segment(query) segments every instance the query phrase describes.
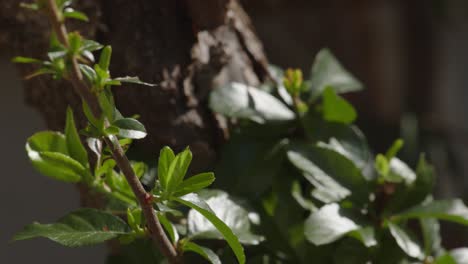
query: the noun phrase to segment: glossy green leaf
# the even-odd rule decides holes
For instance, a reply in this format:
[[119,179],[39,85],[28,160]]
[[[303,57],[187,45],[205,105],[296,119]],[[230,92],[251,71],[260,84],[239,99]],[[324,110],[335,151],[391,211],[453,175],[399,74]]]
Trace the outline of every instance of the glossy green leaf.
[[127,224],[119,218],[105,212],[94,209],[80,209],[69,214],[60,219],[55,224],[46,224],[34,223],[25,227],[22,231],[15,235],[14,240],[22,240],[40,237],[48,238],[67,247],[76,247],[97,244],[130,232]]
[[75,19],[87,22],[89,21],[89,19],[84,13],[77,11],[72,8],[65,8],[63,13],[64,17],[69,18]]
[[221,260],[219,258],[211,249],[204,247],[198,245],[192,242],[185,242],[184,245],[183,250],[186,251],[190,251],[200,255],[211,263],[214,264],[221,264]]
[[277,99],[271,95],[261,90],[238,83],[231,83],[231,84],[217,88],[211,92],[209,102],[210,108],[216,112],[234,118],[248,119],[260,123],[264,123],[268,121],[285,121],[292,120],[296,117],[294,113]]
[[26,146],[26,150],[31,161],[35,169],[39,171],[42,174],[57,180],[68,182],[79,182],[82,178],[82,177],[88,173],[85,168],[77,161],[68,156],[67,143],[63,134],[47,131],[38,133],[29,138]]
[[293,165],[303,172],[303,175],[315,188],[312,193],[314,197],[326,203],[336,202],[348,197],[353,201],[360,203],[364,203],[368,200],[368,196],[370,191],[370,187],[368,182],[361,172],[352,161],[339,153],[333,150],[319,146],[307,146],[298,144],[292,146],[290,151],[287,153],[290,161]]
[[323,116],[325,120],[332,122],[337,122],[341,123],[348,124],[352,123],[357,117],[357,113],[353,106],[344,99],[335,93],[335,92],[331,87],[327,87],[323,92]]
[[145,128],[143,124],[141,124],[138,120],[131,118],[125,118],[114,121],[113,125],[119,128],[119,136],[124,138],[137,139],[141,139],[145,137],[146,137],[147,133]]
[[346,235],[348,233],[360,229],[359,225],[349,218],[342,215],[338,204],[333,203],[324,206],[317,211],[311,214],[305,223],[305,235],[308,241],[318,246],[331,243]]
[[409,256],[416,258],[421,258],[423,254],[423,253],[420,247],[416,241],[406,232],[401,228],[395,224],[394,224],[390,222],[388,224],[390,232],[401,249]]
[[[216,216],[228,226],[239,239],[240,242],[244,244],[255,245],[260,243],[263,239],[261,236],[256,235],[251,232],[251,225],[252,219],[256,214],[248,211],[230,198],[228,194],[222,191],[214,190],[206,190],[199,193],[199,197],[203,198],[208,206],[215,212]],[[187,218],[189,235],[194,238],[207,239],[222,239],[222,235],[211,222],[202,215],[191,209]]]
[[79,66],[81,71],[86,78],[90,83],[94,83],[96,81],[97,77],[97,75],[95,71],[92,67],[89,66],[84,64],[80,64]]
[[375,231],[374,227],[370,226],[368,226],[356,230],[349,233],[350,236],[355,238],[363,243],[366,247],[370,247],[375,246],[377,245],[377,241],[375,235]]
[[176,156],[169,166],[167,174],[167,182],[166,191],[169,193],[173,193],[182,182],[187,172],[189,166],[192,160],[192,153],[188,147],[185,150],[176,155]]
[[425,204],[416,206],[409,209],[399,214],[393,216],[392,219],[397,221],[406,219],[417,218],[435,218],[448,221],[454,222],[465,225],[468,225],[468,209],[461,199],[454,199],[452,200],[438,200],[429,202]]
[[215,178],[214,173],[209,172],[207,173],[201,173],[191,177],[183,181],[177,188],[174,194],[176,196],[182,196],[190,193],[199,191],[209,186],[214,182]]
[[361,90],[363,86],[358,80],[347,71],[343,67],[328,49],[322,49],[316,56],[311,72],[311,80],[310,84],[311,90],[311,98],[312,100],[319,96],[326,87],[331,87],[338,93],[352,92]]
[[246,260],[245,257],[244,250],[237,237],[229,227],[229,226],[222,221],[211,209],[208,204],[200,199],[197,195],[193,194],[189,194],[179,198],[173,198],[178,202],[187,206],[195,210],[202,215],[220,232],[235,254],[237,259],[240,264],[244,264]]
[[123,83],[130,83],[143,85],[148,86],[156,86],[156,84],[147,83],[142,81],[137,77],[133,77],[128,76],[124,77],[120,77],[112,79]]
[[67,114],[65,130],[65,135],[67,147],[69,153],[71,157],[81,163],[84,167],[88,167],[88,155],[86,150],[82,143],[80,138],[76,127],[72,109],[68,107]]
[[158,173],[159,181],[163,189],[167,189],[168,175],[169,168],[172,162],[175,158],[175,155],[171,148],[167,146],[166,146],[161,149],[159,157],[158,166]]
[[335,202],[339,201],[351,195],[351,191],[342,185],[311,161],[299,152],[293,151],[288,151],[287,155],[289,160],[294,166],[302,171],[304,177],[316,188],[312,191],[312,195],[317,199],[321,201],[326,203]]
[[91,40],[84,39],[86,40],[83,40],[82,48],[83,50],[92,51],[90,52],[95,51],[103,48],[103,45],[95,41]]

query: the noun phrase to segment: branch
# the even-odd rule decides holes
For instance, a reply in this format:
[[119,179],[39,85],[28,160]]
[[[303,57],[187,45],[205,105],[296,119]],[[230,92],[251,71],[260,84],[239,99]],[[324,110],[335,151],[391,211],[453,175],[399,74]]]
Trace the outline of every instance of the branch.
[[[121,146],[117,140],[113,140],[105,137],[104,141],[110,149],[118,167],[120,168],[137,199],[143,211],[152,240],[169,261],[171,263],[176,264],[181,262],[176,250],[166,235],[155,213],[152,203],[152,196],[145,191],[141,183],[135,173]],[[84,81],[77,60],[75,56],[71,56],[71,64],[72,68],[68,77],[74,89],[91,108],[95,116],[101,116],[102,110],[99,105],[97,98],[91,91],[88,86]],[[68,34],[62,17],[61,17],[55,0],[47,0],[47,11],[50,22],[61,43],[67,47],[69,46],[68,39]]]

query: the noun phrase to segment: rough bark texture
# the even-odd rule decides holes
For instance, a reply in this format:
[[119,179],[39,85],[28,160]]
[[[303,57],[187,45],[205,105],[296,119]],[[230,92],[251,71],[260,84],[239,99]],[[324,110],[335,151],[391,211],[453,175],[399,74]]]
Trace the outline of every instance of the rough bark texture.
[[[156,157],[162,145],[169,145],[179,150],[189,145],[194,153],[194,171],[209,167],[216,158],[217,148],[225,140],[226,132],[222,125],[206,106],[208,91],[231,81],[240,81],[255,85],[267,76],[267,61],[264,55],[261,44],[253,31],[250,20],[236,0],[165,0],[155,1],[149,0],[135,1],[113,0],[80,0],[75,3],[76,8],[88,14],[90,18],[90,23],[72,22],[69,27],[80,32],[85,36],[113,46],[113,60],[111,64],[111,72],[114,76],[137,75],[144,81],[160,84],[156,87],[148,87],[133,85],[125,85],[114,89],[118,107],[124,115],[139,114],[149,133],[147,139],[135,143],[139,151]],[[19,2],[15,0],[3,0],[0,12],[0,47],[4,47],[13,55],[21,55],[35,57],[43,57],[47,49],[49,30],[46,20],[42,15],[19,8]],[[53,81],[48,77],[40,77],[30,81],[25,81],[26,102],[40,111],[50,129],[62,129],[64,125],[64,115],[67,105],[71,105],[75,110],[80,110],[80,102],[68,83]],[[21,73],[25,75],[34,69],[29,66],[20,66]]]

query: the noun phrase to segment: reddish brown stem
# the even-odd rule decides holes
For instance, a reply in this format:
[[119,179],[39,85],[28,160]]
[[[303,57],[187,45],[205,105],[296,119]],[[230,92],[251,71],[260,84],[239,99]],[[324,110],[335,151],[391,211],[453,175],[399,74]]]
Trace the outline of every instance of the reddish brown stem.
[[[154,242],[170,263],[177,264],[182,262],[174,246],[168,238],[163,229],[155,213],[151,199],[146,198],[151,195],[146,192],[134,171],[120,144],[116,140],[115,144],[110,138],[105,138],[105,142],[110,149],[117,165],[123,173],[133,192],[138,200],[144,214],[151,237]],[[74,89],[91,108],[95,116],[99,116],[103,113],[99,105],[97,98],[91,91],[84,80],[77,61],[76,56],[71,56],[71,70],[68,77]],[[57,6],[55,0],[47,0],[47,10],[51,25],[60,42],[67,47],[69,46],[67,30]]]

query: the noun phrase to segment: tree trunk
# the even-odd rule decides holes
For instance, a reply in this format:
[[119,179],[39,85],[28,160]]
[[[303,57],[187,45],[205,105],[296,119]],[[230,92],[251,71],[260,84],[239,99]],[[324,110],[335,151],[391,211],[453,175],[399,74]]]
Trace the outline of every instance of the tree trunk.
[[[119,110],[125,115],[139,114],[149,133],[146,139],[136,142],[136,147],[140,153],[156,158],[161,147],[168,144],[177,150],[189,145],[194,153],[194,172],[209,167],[216,161],[218,147],[226,139],[226,128],[207,107],[207,97],[210,90],[232,81],[238,81],[256,85],[267,76],[267,61],[248,17],[236,0],[146,0],[134,1],[112,0],[80,0],[75,2],[75,8],[89,14],[90,23],[70,21],[69,27],[78,31],[86,37],[113,46],[113,58],[110,71],[114,76],[135,75],[147,82],[159,84],[155,87],[129,85],[113,88]],[[50,29],[44,15],[21,9],[17,0],[3,0],[0,12],[0,47],[6,47],[10,54],[44,58],[47,50]],[[81,106],[80,100],[73,92],[69,83],[62,81],[54,81],[48,76],[24,82],[26,101],[41,113],[50,129],[63,130],[65,109],[70,104],[79,114]],[[35,68],[21,65],[20,70],[24,76]]]

